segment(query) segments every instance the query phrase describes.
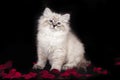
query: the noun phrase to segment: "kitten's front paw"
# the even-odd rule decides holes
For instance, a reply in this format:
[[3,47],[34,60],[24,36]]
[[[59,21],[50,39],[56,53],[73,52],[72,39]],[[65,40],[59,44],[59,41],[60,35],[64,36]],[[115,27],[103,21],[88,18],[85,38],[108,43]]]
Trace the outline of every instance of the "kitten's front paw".
[[65,70],[74,68],[74,65],[72,64],[65,64],[64,66],[63,64],[62,70]]
[[45,67],[43,65],[35,64],[34,63],[33,69],[43,69]]

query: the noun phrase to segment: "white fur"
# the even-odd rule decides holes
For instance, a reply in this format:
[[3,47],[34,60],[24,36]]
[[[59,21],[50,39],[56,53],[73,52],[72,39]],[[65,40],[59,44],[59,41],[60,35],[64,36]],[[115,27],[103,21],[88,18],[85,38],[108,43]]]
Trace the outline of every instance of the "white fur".
[[[81,63],[84,62],[81,60],[85,60],[84,55],[85,51],[84,48],[83,43],[81,43],[79,39],[71,32],[69,24],[70,14],[64,14],[64,15],[53,12],[48,8],[46,8],[43,13],[43,14],[40,18],[38,22],[38,26],[37,41],[37,46],[38,60],[36,64],[32,67],[34,68],[37,69],[35,68],[43,69],[45,66],[47,60],[49,60],[51,67],[51,69],[57,69],[59,70],[64,69],[64,70],[76,67]],[[59,25],[58,26],[57,24],[58,21],[62,23]],[[53,22],[49,22],[52,18]],[[57,25],[57,26],[55,27],[53,27],[53,25]]]

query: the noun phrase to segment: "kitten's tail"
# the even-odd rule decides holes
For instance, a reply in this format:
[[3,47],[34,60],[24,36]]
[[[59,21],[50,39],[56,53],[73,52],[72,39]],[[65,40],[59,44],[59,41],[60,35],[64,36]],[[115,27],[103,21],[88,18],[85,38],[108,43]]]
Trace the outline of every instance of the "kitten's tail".
[[78,65],[78,69],[81,68],[82,68],[86,71],[87,71],[87,67],[91,64],[91,61],[86,60],[84,57],[83,58]]

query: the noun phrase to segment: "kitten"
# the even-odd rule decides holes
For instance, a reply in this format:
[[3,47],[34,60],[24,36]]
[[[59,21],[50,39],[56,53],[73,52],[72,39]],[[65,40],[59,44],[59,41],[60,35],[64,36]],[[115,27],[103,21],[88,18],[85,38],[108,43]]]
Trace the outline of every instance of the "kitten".
[[48,8],[45,8],[43,14],[38,21],[38,25],[37,42],[37,47],[38,59],[37,63],[32,67],[35,69],[43,69],[45,67],[46,63],[46,62],[48,59],[51,66],[51,70],[54,69],[58,69],[59,71],[69,69],[76,67],[86,67],[89,62],[84,58],[84,54],[85,52],[83,43],[81,43],[81,42],[71,31],[69,23],[70,18],[70,14],[60,14],[53,12]]

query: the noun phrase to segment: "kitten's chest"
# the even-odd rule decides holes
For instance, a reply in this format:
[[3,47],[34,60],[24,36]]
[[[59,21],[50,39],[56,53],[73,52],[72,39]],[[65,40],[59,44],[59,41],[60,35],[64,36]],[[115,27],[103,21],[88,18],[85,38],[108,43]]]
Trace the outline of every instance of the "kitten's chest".
[[56,33],[52,32],[54,33],[49,32],[43,33],[39,32],[41,33],[38,33],[37,38],[38,38],[38,42],[39,42],[41,46],[46,47],[53,47],[58,45],[62,43],[64,39],[60,34],[61,33]]

